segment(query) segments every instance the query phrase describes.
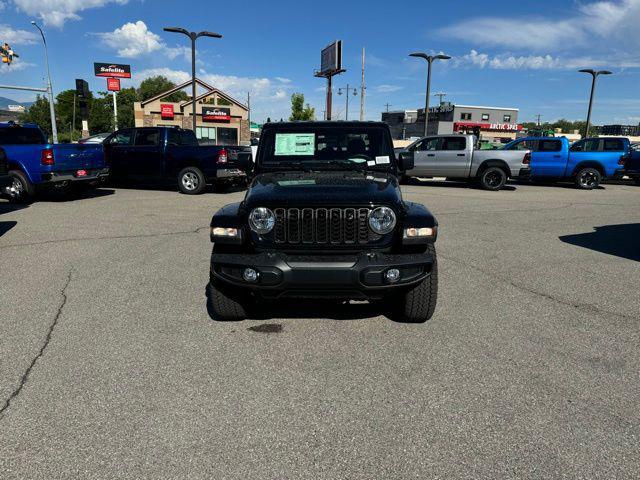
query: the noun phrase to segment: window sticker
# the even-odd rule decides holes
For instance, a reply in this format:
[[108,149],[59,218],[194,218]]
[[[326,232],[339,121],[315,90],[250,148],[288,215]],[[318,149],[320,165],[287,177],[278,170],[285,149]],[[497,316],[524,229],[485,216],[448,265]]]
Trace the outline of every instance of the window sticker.
[[310,185],[314,185],[316,184],[316,180],[310,179],[308,180],[293,180],[279,181],[278,184],[280,186],[295,186]]
[[315,134],[311,133],[277,133],[275,140],[275,156],[313,156],[315,151]]
[[368,162],[367,160],[367,165],[369,166],[373,166],[376,165],[376,161],[374,160],[369,160]]
[[376,164],[389,164],[390,162],[389,156],[376,156],[375,158]]

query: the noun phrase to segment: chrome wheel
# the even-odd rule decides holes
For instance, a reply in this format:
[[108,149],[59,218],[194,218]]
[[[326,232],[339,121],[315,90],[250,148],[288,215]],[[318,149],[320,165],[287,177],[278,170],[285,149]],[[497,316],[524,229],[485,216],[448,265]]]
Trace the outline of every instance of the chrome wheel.
[[183,185],[186,190],[192,191],[197,189],[199,185],[199,178],[195,173],[191,172],[187,172],[183,174],[181,181]]
[[594,171],[590,170],[585,170],[580,172],[579,179],[579,183],[581,187],[589,189],[593,188],[598,185],[599,181],[598,175]]
[[17,178],[13,176],[13,180],[11,186],[5,188],[6,194],[13,199],[18,199],[24,196],[25,188],[21,181]]

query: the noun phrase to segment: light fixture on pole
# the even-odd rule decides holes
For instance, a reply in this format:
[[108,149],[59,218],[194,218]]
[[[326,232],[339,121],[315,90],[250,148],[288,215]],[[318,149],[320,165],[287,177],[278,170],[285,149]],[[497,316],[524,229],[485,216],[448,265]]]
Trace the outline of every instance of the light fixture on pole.
[[447,60],[452,57],[447,55],[442,54],[434,55],[428,55],[425,53],[420,52],[410,53],[410,56],[422,58],[426,60],[428,64],[427,79],[426,95],[425,108],[425,119],[424,136],[427,136],[428,131],[429,113],[429,102],[430,92],[431,74],[431,70],[432,64],[434,60]]
[[349,84],[347,84],[346,88],[339,88],[337,93],[342,96],[343,92],[346,94],[346,103],[345,120],[348,120],[349,110],[349,93],[351,93],[355,96],[357,96],[357,89],[355,88],[350,88]]
[[196,40],[201,37],[222,38],[222,35],[214,32],[204,31],[198,33],[189,31],[183,28],[177,27],[165,27],[163,30],[167,32],[178,33],[183,34],[190,38],[191,42],[192,58],[192,104],[193,128],[194,134],[196,131],[196,119],[197,118],[196,111]]
[[48,82],[48,87],[50,109],[51,121],[53,143],[58,143],[57,127],[55,115],[55,111],[53,93],[50,70],[49,65],[47,43],[43,31],[40,27],[35,21],[31,21],[31,24],[37,28],[41,34],[44,46],[45,54],[45,61],[47,70]]
[[589,104],[587,117],[584,135],[584,138],[587,138],[589,134],[590,124],[591,118],[592,108],[594,97],[595,92],[596,80],[599,75],[609,75],[613,72],[606,70],[602,70],[598,71],[591,69],[582,69],[578,71],[582,73],[589,73],[592,77],[592,83]]

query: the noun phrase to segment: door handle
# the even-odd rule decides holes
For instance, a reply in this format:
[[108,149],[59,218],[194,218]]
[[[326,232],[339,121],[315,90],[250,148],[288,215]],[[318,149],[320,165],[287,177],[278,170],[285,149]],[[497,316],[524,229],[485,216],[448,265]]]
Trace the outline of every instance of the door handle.
[[436,155],[434,154],[427,154],[428,157],[433,157]]
[[458,157],[464,157],[467,155],[465,154],[457,154]]
[[561,155],[554,155],[554,158],[561,158]]

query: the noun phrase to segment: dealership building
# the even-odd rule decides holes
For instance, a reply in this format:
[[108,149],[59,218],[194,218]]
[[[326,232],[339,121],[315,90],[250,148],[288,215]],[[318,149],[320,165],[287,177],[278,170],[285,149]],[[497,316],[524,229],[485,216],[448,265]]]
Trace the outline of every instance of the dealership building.
[[[196,135],[202,144],[235,145],[249,144],[250,139],[249,108],[226,93],[196,78],[196,84],[205,91],[196,97]],[[175,126],[187,129],[191,129],[193,125],[192,99],[178,102],[167,101],[168,97],[192,85],[192,80],[184,83],[153,97],[141,102],[134,102],[135,127],[158,126]]]
[[[518,131],[522,130],[522,125],[518,124],[518,109],[501,107],[461,105],[444,102],[437,106],[429,108],[429,135],[460,133],[472,133],[479,130],[482,139],[515,139]],[[416,110],[403,110],[382,112],[382,121],[389,124],[394,139],[403,139],[423,136],[424,132],[425,112],[424,108]]]

